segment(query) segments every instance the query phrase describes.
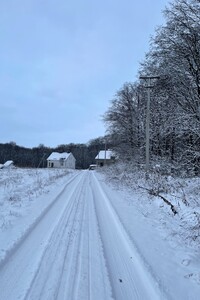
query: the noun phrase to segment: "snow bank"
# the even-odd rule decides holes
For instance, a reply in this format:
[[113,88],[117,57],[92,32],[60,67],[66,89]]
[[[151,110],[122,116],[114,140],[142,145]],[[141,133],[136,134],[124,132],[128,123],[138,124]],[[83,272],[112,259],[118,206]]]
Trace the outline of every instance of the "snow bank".
[[[174,178],[170,176],[162,176],[156,171],[149,175],[148,179],[145,179],[145,172],[134,166],[123,164],[116,164],[109,167],[101,168],[99,176],[103,176],[102,180],[109,184],[117,194],[121,193],[121,198],[120,202],[113,194],[113,199],[112,203],[128,231],[132,240],[146,263],[150,271],[160,284],[164,288],[170,299],[197,299],[200,292],[200,261],[199,257],[200,239],[200,178]],[[163,198],[168,200],[171,205],[176,209],[176,213],[173,212],[171,206],[164,201]]]

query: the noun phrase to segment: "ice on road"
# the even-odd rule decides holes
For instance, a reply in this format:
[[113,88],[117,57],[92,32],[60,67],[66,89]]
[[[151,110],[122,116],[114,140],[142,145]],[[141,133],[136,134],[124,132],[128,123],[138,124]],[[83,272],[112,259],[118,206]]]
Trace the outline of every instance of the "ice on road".
[[123,300],[146,299],[165,299],[160,290],[158,285],[148,272],[120,220],[102,186],[94,172],[82,171],[67,182],[64,188],[35,223],[24,237],[16,246],[7,258],[0,266],[0,300],[30,299],[39,300],[51,300],[55,299],[64,300],[92,299],[96,300],[117,299]]

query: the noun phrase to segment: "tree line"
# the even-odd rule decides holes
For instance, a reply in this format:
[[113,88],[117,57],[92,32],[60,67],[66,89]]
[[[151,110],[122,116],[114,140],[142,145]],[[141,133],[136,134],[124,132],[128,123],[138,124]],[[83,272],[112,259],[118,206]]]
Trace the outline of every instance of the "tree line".
[[[200,171],[200,1],[194,0],[175,0],[164,10],[165,24],[159,27],[151,39],[151,44],[150,49],[146,55],[138,73],[138,78],[142,75],[159,75],[159,79],[153,80],[151,91],[150,116],[150,146],[151,168],[159,163],[163,167],[165,171],[174,172],[178,174],[185,172],[189,174],[199,175]],[[145,161],[145,140],[147,93],[143,79],[138,81],[125,83],[117,92],[113,98],[104,118],[109,134],[109,140],[113,147],[120,157],[129,161],[131,160],[138,164],[142,165]]]
[[74,143],[58,145],[56,148],[47,147],[41,144],[38,147],[30,148],[23,147],[18,145],[14,142],[0,144],[0,163],[4,163],[8,160],[12,160],[15,166],[20,167],[28,167],[35,168],[40,167],[42,168],[47,166],[47,159],[49,155],[53,152],[71,152],[76,159],[76,169],[85,169],[89,167],[89,165],[95,163],[95,158],[100,150],[103,150],[105,147],[105,137],[100,137],[90,141],[86,144],[72,144]]

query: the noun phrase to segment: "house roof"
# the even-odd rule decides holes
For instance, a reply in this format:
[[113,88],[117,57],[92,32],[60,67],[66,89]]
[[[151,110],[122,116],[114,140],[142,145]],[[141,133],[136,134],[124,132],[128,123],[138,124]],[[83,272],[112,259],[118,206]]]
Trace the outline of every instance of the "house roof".
[[52,152],[51,155],[46,159],[49,160],[58,160],[62,159],[65,160],[69,157],[71,153],[63,152],[64,153]]
[[111,156],[115,156],[116,155],[112,152],[114,151],[108,150],[104,151],[106,150],[102,150],[100,151],[99,151],[98,155],[94,158],[97,159],[111,159]]
[[7,167],[13,164],[13,161],[11,160],[9,160],[5,162],[3,166],[6,167]]

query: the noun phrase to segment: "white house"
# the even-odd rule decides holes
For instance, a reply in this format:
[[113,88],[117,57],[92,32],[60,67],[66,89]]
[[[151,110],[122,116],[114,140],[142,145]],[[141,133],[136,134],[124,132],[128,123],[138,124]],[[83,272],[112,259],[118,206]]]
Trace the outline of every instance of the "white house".
[[102,166],[111,164],[115,162],[116,156],[112,150],[101,150],[95,158],[96,163],[98,166]]
[[64,152],[63,153],[53,152],[47,159],[47,167],[50,168],[64,168],[75,169],[75,166],[76,160],[73,155],[72,153],[68,153]]

